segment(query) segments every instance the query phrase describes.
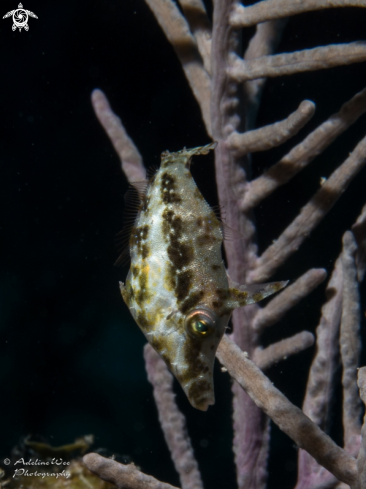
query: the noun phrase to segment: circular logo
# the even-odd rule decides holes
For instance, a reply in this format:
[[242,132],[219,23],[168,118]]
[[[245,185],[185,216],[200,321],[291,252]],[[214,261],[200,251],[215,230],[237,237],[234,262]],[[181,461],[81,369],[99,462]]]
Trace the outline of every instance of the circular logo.
[[28,12],[23,9],[16,9],[13,14],[13,21],[15,26],[21,29],[22,28],[26,26],[28,21]]
[[10,463],[10,459],[6,458],[5,460],[4,458],[4,463],[5,465],[9,465]]

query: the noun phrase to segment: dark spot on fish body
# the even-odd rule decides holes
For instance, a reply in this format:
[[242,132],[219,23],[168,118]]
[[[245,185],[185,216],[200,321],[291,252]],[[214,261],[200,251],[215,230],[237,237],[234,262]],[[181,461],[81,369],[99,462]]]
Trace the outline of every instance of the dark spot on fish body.
[[134,298],[134,291],[130,284],[131,283],[126,283],[125,287],[123,289],[122,294],[124,301],[129,308],[131,303],[131,302]]
[[180,203],[182,199],[177,192],[176,181],[175,177],[167,172],[164,172],[161,177],[161,185],[160,189],[161,197],[162,201],[166,204]]
[[222,300],[224,300],[228,298],[229,296],[229,291],[227,289],[221,288],[217,288],[215,292],[217,297]]
[[144,310],[142,310],[142,311],[138,313],[136,317],[136,321],[140,328],[145,332],[150,330],[152,326],[148,321],[146,318],[146,313],[145,315]]
[[175,268],[179,270],[188,265],[194,259],[194,250],[192,246],[186,243],[181,242],[183,226],[182,219],[178,216],[175,215],[173,211],[169,209],[165,209],[162,214],[163,220],[163,231],[164,235],[167,235],[170,243],[167,249],[168,256]]
[[212,305],[213,309],[218,310],[218,309],[222,308],[222,307],[224,303],[221,301],[212,301]]
[[209,368],[206,363],[202,362],[200,358],[200,353],[202,344],[202,340],[198,339],[188,338],[185,344],[184,349],[184,355],[187,365],[189,365],[189,369],[186,374],[182,376],[182,381],[186,382],[200,376],[202,374],[206,374],[209,372]]
[[192,281],[193,275],[192,271],[188,270],[187,270],[177,274],[177,282],[175,292],[176,296],[179,301],[182,301],[188,294],[191,288]]
[[148,280],[148,276],[147,272],[141,271],[138,277],[139,287],[139,288],[135,293],[135,299],[137,304],[141,307],[149,298],[149,296],[147,284]]
[[131,233],[130,242],[130,249],[135,249],[136,253],[144,259],[148,257],[150,253],[148,245],[146,241],[149,231],[149,225],[144,225],[142,226],[133,228]]
[[148,244],[143,244],[141,247],[140,254],[141,252],[141,256],[144,260],[145,259],[149,256],[149,249],[147,245]]
[[174,234],[176,238],[180,238],[182,234],[183,226],[182,219],[178,216],[174,216],[170,223],[172,231],[174,231]]
[[177,272],[176,274],[176,269],[172,264],[168,264],[167,268],[166,281],[170,291],[174,291],[176,286],[176,278]]
[[148,225],[144,225],[139,228],[138,229],[141,240],[142,239],[146,240],[148,236],[149,231],[149,227]]
[[178,271],[179,270],[188,265],[193,260],[194,256],[194,252],[193,247],[188,245],[184,243],[179,242],[172,233],[170,236],[170,244],[167,249],[167,251],[169,258]]
[[184,314],[185,314],[195,307],[202,300],[204,296],[204,291],[200,290],[200,291],[191,292],[191,293],[188,298],[184,300],[184,302],[180,305],[179,309],[183,315]]
[[205,234],[196,236],[196,240],[197,246],[202,247],[212,245],[216,242],[217,242],[217,238],[214,235],[206,233]]
[[212,264],[211,267],[213,271],[217,271],[220,270],[222,265]]
[[[149,339],[149,341],[153,348],[160,354],[164,347],[164,340],[160,339],[162,338],[157,338],[156,336],[152,335],[151,336]],[[164,360],[166,361],[165,358]]]

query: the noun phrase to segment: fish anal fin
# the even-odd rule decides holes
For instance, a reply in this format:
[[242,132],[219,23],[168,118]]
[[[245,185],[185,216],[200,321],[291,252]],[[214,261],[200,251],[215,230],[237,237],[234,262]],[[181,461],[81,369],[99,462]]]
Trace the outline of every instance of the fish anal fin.
[[240,307],[258,302],[273,294],[277,292],[283,288],[287,285],[289,281],[283,281],[273,282],[261,284],[248,284],[240,285],[234,282],[228,276],[229,284],[229,292],[232,303],[233,308]]

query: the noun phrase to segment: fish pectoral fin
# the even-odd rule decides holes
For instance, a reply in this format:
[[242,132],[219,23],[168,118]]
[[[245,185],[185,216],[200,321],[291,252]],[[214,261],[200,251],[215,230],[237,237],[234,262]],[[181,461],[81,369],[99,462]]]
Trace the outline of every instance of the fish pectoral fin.
[[240,307],[258,302],[267,297],[277,292],[283,288],[287,285],[289,281],[283,281],[273,282],[262,284],[249,284],[241,285],[237,284],[230,279],[229,280],[229,292],[232,302],[233,307]]

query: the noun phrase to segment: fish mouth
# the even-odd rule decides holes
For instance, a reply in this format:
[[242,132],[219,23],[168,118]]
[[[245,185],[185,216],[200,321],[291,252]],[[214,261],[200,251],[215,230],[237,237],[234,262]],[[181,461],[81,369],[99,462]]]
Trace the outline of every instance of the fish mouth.
[[184,384],[179,378],[179,376],[176,376],[186,394],[189,401],[192,406],[197,409],[203,411],[207,411],[208,407],[215,403],[215,397],[214,392],[213,379],[207,379],[207,377],[201,376],[188,382]]

